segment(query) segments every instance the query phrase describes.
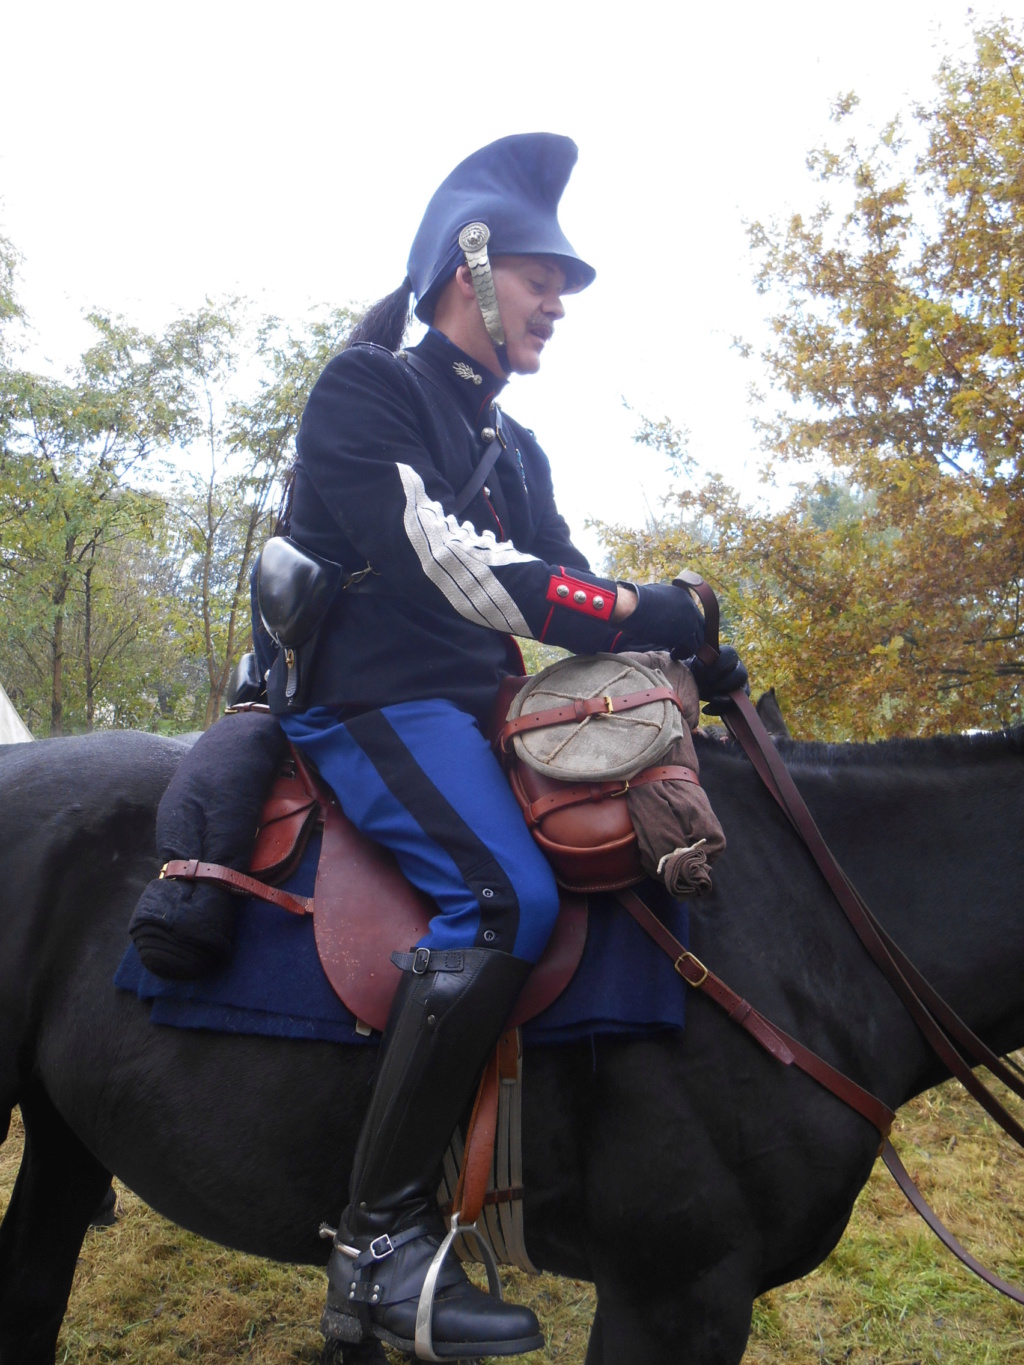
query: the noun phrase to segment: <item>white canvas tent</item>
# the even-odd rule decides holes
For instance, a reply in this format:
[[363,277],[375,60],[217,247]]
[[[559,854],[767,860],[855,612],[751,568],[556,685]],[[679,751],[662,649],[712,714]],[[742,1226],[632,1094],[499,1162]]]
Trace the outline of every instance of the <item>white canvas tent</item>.
[[2,686],[0,684],[0,744],[7,744],[28,741],[32,740],[33,736],[18,714]]

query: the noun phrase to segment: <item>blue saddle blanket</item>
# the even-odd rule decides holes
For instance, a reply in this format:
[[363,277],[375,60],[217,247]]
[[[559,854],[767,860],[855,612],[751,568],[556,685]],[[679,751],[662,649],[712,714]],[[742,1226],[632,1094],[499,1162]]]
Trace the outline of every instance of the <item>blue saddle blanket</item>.
[[[233,959],[222,971],[193,982],[167,981],[145,970],[133,945],[129,945],[115,976],[115,985],[150,1003],[153,1023],[174,1027],[353,1043],[377,1042],[379,1035],[357,1033],[355,1019],[333,991],[318,959],[312,917],[297,917],[280,908],[254,899],[239,900]],[[524,1041],[535,1044],[569,1043],[598,1034],[634,1034],[684,1027],[686,988],[669,957],[659,950],[612,896],[592,896],[586,944],[580,966],[566,990],[550,1007],[523,1027]],[[688,944],[687,903],[671,901],[660,887],[639,888],[674,936]],[[321,840],[314,837],[286,889],[307,897],[313,893]]]

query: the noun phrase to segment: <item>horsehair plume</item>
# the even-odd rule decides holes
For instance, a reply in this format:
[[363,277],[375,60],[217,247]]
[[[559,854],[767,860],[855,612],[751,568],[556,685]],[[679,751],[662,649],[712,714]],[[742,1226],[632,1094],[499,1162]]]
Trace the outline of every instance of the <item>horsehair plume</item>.
[[284,484],[272,534],[274,536],[289,535],[290,529],[295,478],[296,472],[294,459],[289,466],[285,476]]
[[360,343],[372,343],[393,351],[400,349],[409,323],[412,287],[407,276],[399,287],[370,306],[350,335],[345,347]]

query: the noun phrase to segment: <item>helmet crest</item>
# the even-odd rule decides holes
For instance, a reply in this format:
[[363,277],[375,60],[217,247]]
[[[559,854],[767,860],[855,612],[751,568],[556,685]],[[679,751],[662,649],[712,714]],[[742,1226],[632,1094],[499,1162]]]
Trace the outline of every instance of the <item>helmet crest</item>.
[[494,325],[504,342],[487,252],[497,255],[542,255],[554,257],[566,273],[566,292],[575,292],[592,283],[596,271],[578,255],[558,225],[557,208],[579,153],[572,139],[548,133],[510,135],[480,148],[456,166],[433,194],[413,242],[408,263],[408,276],[417,299],[415,313],[423,321],[430,323],[439,292],[461,263],[468,263],[489,336],[496,345]]

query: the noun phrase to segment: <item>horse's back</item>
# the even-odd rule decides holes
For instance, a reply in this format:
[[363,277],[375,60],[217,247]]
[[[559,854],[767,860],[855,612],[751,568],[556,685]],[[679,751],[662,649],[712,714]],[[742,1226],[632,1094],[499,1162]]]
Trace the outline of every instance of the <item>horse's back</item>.
[[[152,834],[158,802],[185,750],[175,742],[136,732],[108,732],[39,742],[0,750],[0,929],[5,949],[2,960],[11,967],[12,945],[22,942],[33,955],[20,965],[30,971],[53,928],[65,935],[74,929],[60,914],[95,899],[97,906],[109,902],[110,885],[120,879],[120,861],[151,865],[156,855]],[[110,869],[92,897],[85,876],[106,866]]]
[[[0,838],[0,849],[7,850],[11,827],[64,810],[90,812],[100,820],[110,814],[103,802],[116,797],[127,802],[157,802],[187,748],[181,742],[142,732],[128,731],[104,731],[85,735],[36,741],[29,745],[0,745],[0,795],[4,802],[4,823]],[[26,802],[24,808],[8,805],[12,799]]]
[[135,732],[105,732],[87,736],[43,741],[0,749],[0,1029],[0,1122],[4,1121],[34,1063],[36,1034],[68,991],[72,977],[86,963],[105,973],[124,947],[126,918],[155,865],[154,822],[158,801],[185,750],[175,742]]

